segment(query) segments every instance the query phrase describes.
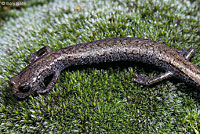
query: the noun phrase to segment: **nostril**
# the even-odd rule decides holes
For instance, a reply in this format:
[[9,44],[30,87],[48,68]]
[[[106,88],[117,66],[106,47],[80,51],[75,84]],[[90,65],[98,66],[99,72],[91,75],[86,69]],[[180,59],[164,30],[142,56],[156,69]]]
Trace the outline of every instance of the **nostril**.
[[11,82],[9,84],[12,89],[14,86],[14,84],[15,83]]
[[14,87],[13,83],[10,83],[10,87],[13,88]]

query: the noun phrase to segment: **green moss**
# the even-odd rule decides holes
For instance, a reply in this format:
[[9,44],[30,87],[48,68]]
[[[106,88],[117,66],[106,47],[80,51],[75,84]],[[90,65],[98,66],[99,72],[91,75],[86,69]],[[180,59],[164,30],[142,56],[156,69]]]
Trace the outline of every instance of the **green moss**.
[[[194,89],[187,87],[184,83],[174,82],[174,79],[164,81],[152,87],[145,87],[135,83],[131,80],[133,72],[140,72],[152,76],[160,73],[160,71],[132,63],[120,63],[109,65],[109,64],[98,66],[80,67],[73,69],[71,68],[62,73],[56,87],[51,93],[41,96],[34,97],[32,96],[25,100],[21,101],[16,100],[12,95],[11,87],[8,85],[10,77],[14,76],[24,68],[28,63],[29,55],[40,48],[44,45],[49,45],[53,50],[62,48],[71,45],[112,37],[138,37],[149,38],[156,41],[163,42],[173,48],[177,49],[193,47],[200,51],[200,30],[199,26],[200,18],[198,1],[176,1],[172,0],[166,1],[143,1],[117,0],[113,1],[109,0],[104,1],[88,0],[83,1],[59,0],[61,1],[41,2],[44,4],[34,4],[22,10],[11,10],[16,16],[10,18],[2,25],[0,35],[0,94],[0,130],[5,133],[64,133],[70,133],[109,132],[113,133],[117,132],[153,133],[198,133],[200,126],[200,121],[199,92]],[[198,66],[200,62],[199,53],[193,58],[192,62]]]
[[4,23],[5,22],[9,20],[9,18],[17,18],[17,17],[22,15],[21,12],[16,11],[18,10],[22,10],[32,6],[43,5],[48,3],[49,2],[54,1],[52,0],[28,0],[30,1],[22,0],[4,0],[0,1],[0,25],[1,27]]

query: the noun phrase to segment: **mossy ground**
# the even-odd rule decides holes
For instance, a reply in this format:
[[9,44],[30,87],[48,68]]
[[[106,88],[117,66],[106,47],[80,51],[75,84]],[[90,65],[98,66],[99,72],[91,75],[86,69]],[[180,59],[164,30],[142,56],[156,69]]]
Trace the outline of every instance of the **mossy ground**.
[[[192,88],[174,79],[170,79],[151,87],[145,87],[135,83],[131,80],[133,72],[140,72],[152,76],[161,72],[156,69],[151,69],[143,65],[138,65],[135,63],[119,63],[102,65],[86,66],[69,69],[62,73],[54,91],[46,95],[33,97],[20,101],[13,97],[9,84],[9,78],[15,75],[23,69],[28,63],[29,55],[40,48],[45,45],[50,45],[52,50],[59,49],[71,45],[112,37],[140,37],[147,38],[164,43],[175,49],[188,48],[192,47],[199,51],[200,49],[200,9],[198,1],[176,0],[161,1],[149,0],[145,1],[139,0],[107,0],[103,1],[95,0],[63,0],[47,2],[40,0],[37,1],[45,4],[38,4],[18,10],[12,10],[8,12],[12,14],[2,25],[0,29],[0,57],[0,128],[1,132],[6,133],[64,133],[87,133],[91,132],[104,133],[132,133],[178,133],[182,134],[189,133],[194,133],[198,134],[200,129],[200,98],[199,91]],[[192,62],[199,67],[200,60],[199,53],[193,58]]]

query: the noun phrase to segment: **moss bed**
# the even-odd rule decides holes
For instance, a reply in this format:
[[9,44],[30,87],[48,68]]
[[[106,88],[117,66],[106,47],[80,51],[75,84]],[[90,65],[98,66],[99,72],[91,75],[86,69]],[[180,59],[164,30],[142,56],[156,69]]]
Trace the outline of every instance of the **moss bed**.
[[[148,38],[159,42],[163,42],[167,45],[175,49],[189,48],[192,47],[199,51],[200,49],[200,4],[198,1],[178,0],[163,0],[159,1],[153,0],[65,0],[48,1],[40,0],[35,1],[33,0],[26,3],[25,8],[17,9],[12,9],[8,11],[9,17],[3,17],[5,21],[1,24],[0,31],[0,132],[5,133],[117,133],[176,133],[183,134],[190,133],[199,134],[200,128],[200,90],[194,89],[175,79],[166,80],[151,87],[147,87],[134,83],[131,79],[134,72],[144,73],[144,75],[153,76],[162,72],[156,68],[150,69],[142,64],[130,63],[121,63],[107,64],[70,68],[61,74],[55,89],[48,94],[32,97],[19,101],[12,94],[12,90],[9,84],[9,78],[15,75],[23,69],[28,63],[29,55],[43,46],[48,44],[53,50],[85,42],[114,37],[139,37]],[[200,68],[200,55],[198,52],[191,62]]]

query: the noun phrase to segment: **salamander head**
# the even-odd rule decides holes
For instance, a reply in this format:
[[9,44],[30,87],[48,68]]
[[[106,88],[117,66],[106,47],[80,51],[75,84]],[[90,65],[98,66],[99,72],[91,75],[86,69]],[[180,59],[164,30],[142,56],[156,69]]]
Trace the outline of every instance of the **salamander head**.
[[26,97],[30,95],[34,92],[33,88],[34,90],[33,86],[33,82],[30,78],[32,75],[31,71],[26,69],[25,68],[22,72],[15,76],[10,79],[10,82],[13,89],[13,92],[14,96],[15,96],[20,99],[26,98]]

